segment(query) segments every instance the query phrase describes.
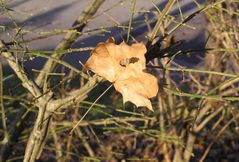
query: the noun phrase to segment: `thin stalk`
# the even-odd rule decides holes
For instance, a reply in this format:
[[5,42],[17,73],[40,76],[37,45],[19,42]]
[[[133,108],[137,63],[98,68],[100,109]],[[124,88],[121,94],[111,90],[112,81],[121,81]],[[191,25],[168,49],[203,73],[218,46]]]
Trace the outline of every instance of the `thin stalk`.
[[197,69],[181,68],[167,67],[163,67],[157,66],[147,65],[147,67],[152,68],[166,70],[174,71],[189,72],[200,73],[205,74],[209,74],[218,75],[234,78],[238,78],[239,76],[239,75],[226,73],[224,72],[213,71],[203,70]]
[[2,141],[0,141],[0,145],[4,145],[8,142],[9,138],[8,129],[7,131],[6,117],[4,105],[3,98],[3,73],[2,64],[2,60],[0,57],[0,97],[1,111],[1,115],[2,123],[3,133],[4,137]]
[[131,28],[134,15],[136,3],[136,0],[131,0],[133,1],[132,4],[131,16],[129,21],[129,25],[127,33],[127,37],[126,42],[128,42],[130,37]]
[[169,12],[176,0],[169,0],[169,1],[166,6],[162,12],[162,13],[163,14],[159,15],[158,20],[155,26],[156,27],[154,27],[149,39],[150,44],[151,44],[156,36],[161,25],[163,21],[163,20],[168,12]]
[[217,134],[213,140],[208,146],[205,151],[199,162],[204,162],[206,157],[208,154],[213,145],[215,144],[222,134],[230,124],[234,121],[239,118],[239,113],[237,114],[224,125]]
[[166,91],[165,92],[179,96],[190,97],[194,98],[207,99],[222,101],[239,101],[239,97],[234,96],[230,97],[226,97],[217,95],[208,95],[192,94],[183,92],[175,90],[170,89],[165,87],[162,88]]
[[114,85],[112,83],[99,97],[95,100],[86,112],[77,123],[72,129],[70,132],[70,134],[73,134],[74,131],[78,126],[81,122],[83,120],[93,107],[100,98]]
[[51,131],[51,133],[52,135],[55,148],[56,160],[58,162],[63,162],[63,154],[62,145],[57,135],[55,124],[52,124]]

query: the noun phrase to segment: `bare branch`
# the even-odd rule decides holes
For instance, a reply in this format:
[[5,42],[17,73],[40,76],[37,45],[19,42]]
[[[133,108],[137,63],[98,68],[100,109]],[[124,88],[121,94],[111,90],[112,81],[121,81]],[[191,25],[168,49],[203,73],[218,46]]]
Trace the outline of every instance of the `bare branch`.
[[[72,43],[73,43],[83,34],[79,32],[81,32],[88,22],[97,11],[100,6],[102,5],[105,0],[94,0],[82,13],[78,18],[73,24],[73,28],[74,30],[69,31],[65,36],[63,40],[59,43],[55,50],[61,50],[66,49],[71,47]],[[40,72],[38,76],[36,79],[36,83],[40,86],[42,86],[46,76],[47,78],[47,74],[53,71],[54,71],[55,67],[56,67],[57,63],[50,59],[49,59],[44,66],[41,73]],[[53,54],[52,57],[57,59],[61,59],[63,56],[64,55]]]
[[64,106],[66,106],[70,105],[74,103],[74,101],[81,100],[83,100],[90,91],[101,81],[102,81],[102,78],[95,75],[91,78],[90,79],[84,86],[79,89],[75,89],[77,90],[71,92],[68,97],[67,97],[63,99],[58,99],[53,101],[49,103],[52,106],[48,106],[48,110],[47,111],[53,112],[60,108]]
[[4,44],[3,41],[0,40],[0,44],[1,54],[7,61],[9,65],[13,70],[16,74],[17,76],[22,82],[23,87],[24,87],[30,92],[32,96],[36,98],[42,95],[42,93],[40,89],[34,81],[29,78],[28,77],[25,72],[23,68],[21,67],[17,61],[17,60],[13,55],[13,54],[7,51],[7,49]]

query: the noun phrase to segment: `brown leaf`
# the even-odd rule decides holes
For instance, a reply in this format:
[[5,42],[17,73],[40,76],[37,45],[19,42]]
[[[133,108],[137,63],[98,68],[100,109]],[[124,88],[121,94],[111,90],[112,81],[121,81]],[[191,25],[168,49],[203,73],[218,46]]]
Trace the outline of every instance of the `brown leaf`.
[[128,101],[134,103],[137,107],[144,106],[153,111],[151,103],[149,99],[157,95],[158,90],[158,86],[157,79],[152,75],[148,73],[144,72],[146,64],[145,56],[144,56],[147,50],[143,43],[136,43],[130,46],[123,42],[119,45],[116,45],[113,38],[109,38],[106,42],[101,43],[100,42],[92,52],[91,56],[87,62],[85,66],[92,71],[100,76],[113,83],[116,90],[120,92],[123,96],[124,103]]

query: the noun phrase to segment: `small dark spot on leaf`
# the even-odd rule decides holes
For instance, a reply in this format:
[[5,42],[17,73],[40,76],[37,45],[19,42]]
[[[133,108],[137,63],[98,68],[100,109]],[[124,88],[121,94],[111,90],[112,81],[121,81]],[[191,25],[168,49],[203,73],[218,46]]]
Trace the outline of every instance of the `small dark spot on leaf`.
[[132,58],[127,58],[120,61],[120,65],[124,67],[125,67],[130,64],[133,63],[135,63],[139,61],[139,58],[135,57],[130,57]]

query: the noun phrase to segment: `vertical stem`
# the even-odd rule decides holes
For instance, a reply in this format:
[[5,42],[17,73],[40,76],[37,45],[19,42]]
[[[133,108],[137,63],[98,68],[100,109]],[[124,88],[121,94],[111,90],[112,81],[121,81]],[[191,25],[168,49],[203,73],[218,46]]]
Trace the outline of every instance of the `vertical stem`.
[[132,0],[132,5],[131,3],[132,6],[131,15],[129,23],[129,25],[127,33],[127,37],[126,42],[128,42],[130,37],[131,28],[134,15],[136,3],[136,0]]
[[24,160],[24,162],[35,162],[36,159],[39,158],[40,155],[44,146],[45,141],[48,131],[48,127],[50,123],[51,119],[51,115],[50,112],[46,112],[46,106],[41,108],[40,108],[38,113],[37,118],[35,122],[33,130],[28,140],[27,147],[25,151]]
[[186,146],[186,150],[185,148],[184,153],[183,157],[184,155],[184,160],[185,162],[189,162],[191,157],[193,153],[193,150],[196,138],[194,134],[190,133],[188,133],[188,136]]
[[[159,117],[160,131],[162,136],[165,136],[165,126],[164,122],[165,124],[164,115],[164,109],[165,111],[164,106],[162,96],[160,93],[158,96],[159,109],[159,113],[160,111]],[[164,158],[166,162],[170,162],[169,149],[168,151],[167,143],[163,143],[163,152]]]
[[2,59],[0,56],[0,96],[1,112],[2,123],[3,133],[4,137],[2,141],[0,141],[0,144],[5,144],[7,143],[9,139],[8,139],[9,137],[7,128],[6,119],[4,104],[3,99],[3,74],[2,63]]
[[54,121],[54,123],[52,122],[51,130],[50,130],[52,134],[54,144],[56,157],[56,161],[58,162],[62,162],[64,161],[63,158],[63,154],[62,145],[57,135],[56,130],[56,126]]
[[157,34],[161,24],[162,24],[164,18],[168,12],[169,12],[176,0],[169,0],[166,6],[162,12],[162,13],[158,18],[158,20],[154,28],[153,29],[153,30],[149,39],[149,42],[148,42],[147,46],[152,43]]

